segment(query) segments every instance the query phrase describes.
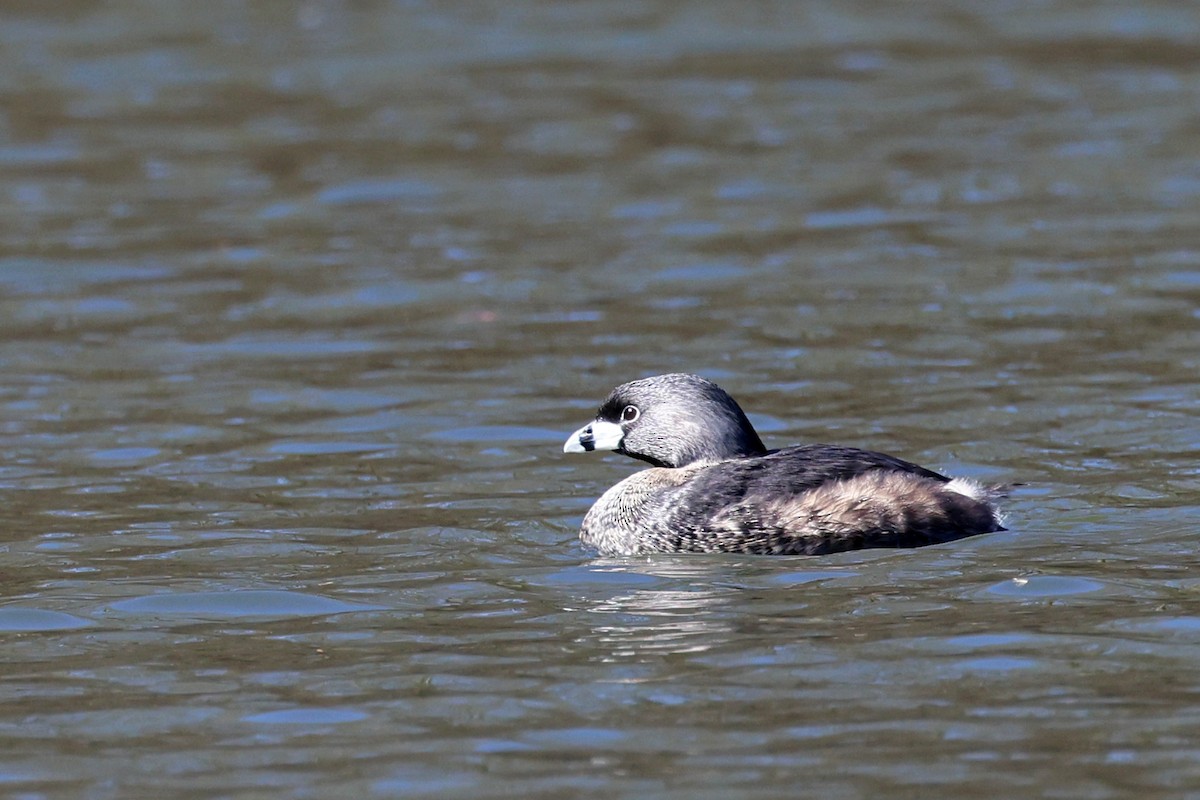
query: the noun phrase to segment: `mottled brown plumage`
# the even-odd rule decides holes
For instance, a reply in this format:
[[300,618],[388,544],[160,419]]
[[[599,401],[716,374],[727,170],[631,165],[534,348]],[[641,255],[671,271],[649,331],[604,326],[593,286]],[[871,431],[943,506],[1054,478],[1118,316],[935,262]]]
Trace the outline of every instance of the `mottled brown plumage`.
[[696,376],[672,373],[617,386],[601,406],[594,421],[572,435],[563,448],[568,452],[608,448],[656,465],[624,479],[604,493],[584,518],[580,538],[606,555],[622,555],[661,552],[721,552],[813,555],[870,547],[915,547],[1003,529],[994,502],[999,493],[961,479],[953,479],[883,453],[829,445],[806,445],[768,452],[737,403],[715,384]]

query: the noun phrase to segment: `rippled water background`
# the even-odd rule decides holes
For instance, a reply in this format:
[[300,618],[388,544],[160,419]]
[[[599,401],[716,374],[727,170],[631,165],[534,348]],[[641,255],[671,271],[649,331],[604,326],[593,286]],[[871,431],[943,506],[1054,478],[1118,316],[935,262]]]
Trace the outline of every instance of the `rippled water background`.
[[[0,7],[0,622],[0,791],[15,798],[308,797],[1183,797],[1200,791],[1200,596],[1197,378],[1200,313],[1200,10],[1185,3],[754,3],[12,2]],[[614,383],[672,369],[716,378],[741,400],[770,446],[822,440],[886,450],[957,475],[1028,483],[1008,504],[1010,531],[929,549],[809,558],[671,557],[599,560],[574,538],[586,506],[636,464],[559,452]]]

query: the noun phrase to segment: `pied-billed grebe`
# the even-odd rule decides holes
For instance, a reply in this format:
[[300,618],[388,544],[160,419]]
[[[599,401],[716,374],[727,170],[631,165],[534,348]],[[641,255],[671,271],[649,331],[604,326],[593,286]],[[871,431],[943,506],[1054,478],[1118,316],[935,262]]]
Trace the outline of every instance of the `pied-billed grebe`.
[[605,492],[584,517],[580,539],[606,555],[628,555],[658,552],[728,552],[758,554],[820,554],[871,547],[916,547],[1004,529],[994,502],[1001,492],[965,479],[953,479],[883,453],[830,445],[801,445],[768,452],[739,405],[716,384],[692,374],[668,374],[630,382],[615,388],[599,408],[595,420],[569,436],[563,452],[611,450],[648,462],[655,467],[632,474]]

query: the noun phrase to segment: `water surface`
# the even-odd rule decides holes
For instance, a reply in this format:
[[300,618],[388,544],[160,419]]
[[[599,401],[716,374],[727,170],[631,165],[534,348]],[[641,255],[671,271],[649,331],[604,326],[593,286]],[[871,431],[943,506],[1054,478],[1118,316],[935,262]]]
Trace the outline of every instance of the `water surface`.
[[[1200,493],[1197,410],[1200,174],[1200,16],[1188,5],[926,3],[889,16],[872,3],[330,3],[13,3],[0,12],[0,506],[2,791],[18,798],[240,797],[1183,797],[1200,787],[1200,584],[1194,536]],[[579,545],[575,531],[591,500],[637,465],[614,456],[564,457],[560,447],[616,382],[676,369],[704,373],[738,396],[770,446],[819,440],[869,447],[983,481],[1026,483],[1007,505],[1009,531],[918,551],[873,551],[818,558],[675,557],[602,560]]]

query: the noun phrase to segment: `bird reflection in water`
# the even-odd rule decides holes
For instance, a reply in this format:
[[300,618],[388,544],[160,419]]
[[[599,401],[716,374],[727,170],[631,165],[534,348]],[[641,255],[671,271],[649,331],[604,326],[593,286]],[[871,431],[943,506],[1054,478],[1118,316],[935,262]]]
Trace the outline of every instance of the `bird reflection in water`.
[[631,573],[670,580],[669,588],[634,589],[592,602],[585,609],[600,616],[592,630],[599,642],[612,649],[604,661],[636,659],[642,656],[660,657],[665,654],[691,654],[704,652],[728,642],[734,632],[733,619],[718,613],[733,602],[744,588],[732,583],[724,585],[714,583],[713,567],[688,558],[658,558],[651,562],[630,563],[620,559],[599,559],[593,564],[594,568],[608,572]]

